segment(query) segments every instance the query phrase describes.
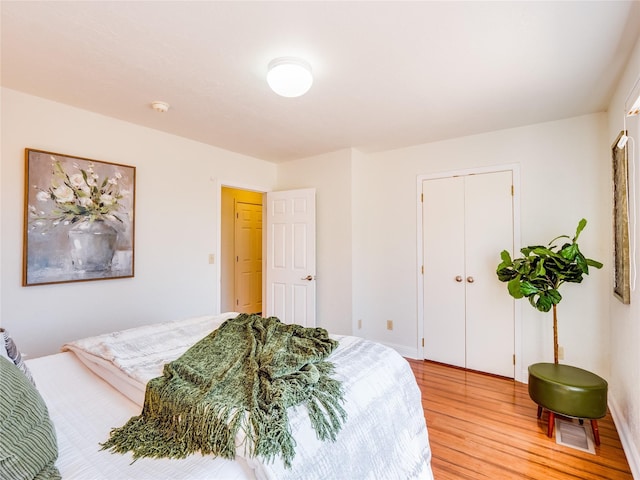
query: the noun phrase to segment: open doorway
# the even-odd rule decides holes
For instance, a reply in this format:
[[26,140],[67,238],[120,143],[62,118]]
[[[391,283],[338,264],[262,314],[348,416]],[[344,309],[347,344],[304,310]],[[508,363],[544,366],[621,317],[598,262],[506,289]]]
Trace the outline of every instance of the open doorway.
[[253,313],[262,314],[262,264],[262,250],[263,194],[258,192],[222,186],[221,194],[221,311],[234,311],[242,313]]

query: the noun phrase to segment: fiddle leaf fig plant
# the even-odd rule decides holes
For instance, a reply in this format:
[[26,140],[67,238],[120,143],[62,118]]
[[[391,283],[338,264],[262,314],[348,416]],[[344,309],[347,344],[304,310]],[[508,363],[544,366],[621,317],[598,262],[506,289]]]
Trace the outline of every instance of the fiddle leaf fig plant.
[[[554,353],[554,363],[558,364],[557,313],[556,306],[562,299],[559,289],[564,282],[581,283],[584,275],[588,275],[590,266],[599,269],[604,265],[596,260],[585,257],[580,250],[577,240],[587,223],[586,219],[581,219],[577,227],[576,232],[573,238],[566,235],[561,235],[555,238],[546,246],[529,246],[521,249],[522,257],[512,259],[507,249],[501,252],[501,262],[498,266],[496,272],[499,280],[507,283],[508,292],[514,299],[527,298],[532,306],[541,312],[548,312],[553,309]],[[563,244],[559,246],[560,239],[567,239]]]

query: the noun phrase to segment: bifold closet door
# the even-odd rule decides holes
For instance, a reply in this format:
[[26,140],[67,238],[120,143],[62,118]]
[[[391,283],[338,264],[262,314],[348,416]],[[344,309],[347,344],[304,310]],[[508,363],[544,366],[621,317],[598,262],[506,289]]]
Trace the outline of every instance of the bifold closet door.
[[514,378],[514,328],[513,301],[495,275],[495,271],[500,259],[500,251],[504,249],[513,250],[512,172],[505,171],[428,180],[423,182],[424,334],[424,355],[426,359]]
[[507,291],[506,285],[497,279],[496,268],[500,261],[500,252],[506,249],[513,252],[513,226],[512,175],[511,171],[465,176],[465,241],[466,347],[466,368],[514,378],[514,301]]
[[463,177],[449,177],[423,181],[423,232],[424,254],[424,342],[425,358],[431,360],[465,368],[465,286],[464,282],[465,260],[465,229],[464,218],[465,198]]

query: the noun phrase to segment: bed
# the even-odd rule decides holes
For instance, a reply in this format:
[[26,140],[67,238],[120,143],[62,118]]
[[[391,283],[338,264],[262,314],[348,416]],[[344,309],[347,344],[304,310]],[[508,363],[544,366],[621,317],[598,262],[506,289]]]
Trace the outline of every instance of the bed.
[[63,479],[155,479],[256,479],[260,480],[313,479],[433,479],[430,465],[431,455],[419,388],[408,363],[392,349],[358,337],[330,335],[340,343],[327,359],[335,365],[334,377],[342,382],[345,394],[344,408],[348,418],[334,442],[318,440],[302,407],[293,407],[290,423],[296,446],[296,454],[290,469],[277,459],[269,463],[239,451],[235,460],[196,454],[184,459],[161,459],[139,458],[134,463],[130,454],[116,454],[100,449],[112,429],[121,426],[131,417],[141,413],[146,381],[161,375],[163,365],[179,357],[193,344],[237,313],[230,312],[221,315],[200,317],[151,325],[83,339],[64,345],[61,353],[29,360],[26,364],[46,405],[57,436],[58,456],[55,464]]

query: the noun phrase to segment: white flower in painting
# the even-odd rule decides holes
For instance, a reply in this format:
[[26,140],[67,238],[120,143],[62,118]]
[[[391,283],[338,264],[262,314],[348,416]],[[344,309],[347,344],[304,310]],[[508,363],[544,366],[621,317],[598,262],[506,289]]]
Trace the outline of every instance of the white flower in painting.
[[39,202],[54,204],[46,213],[42,211],[35,213],[35,209],[30,209],[30,213],[35,219],[31,223],[41,220],[47,220],[51,226],[66,225],[82,221],[110,220],[114,222],[125,223],[119,212],[130,215],[127,211],[127,204],[121,203],[125,197],[120,190],[120,180],[124,176],[114,168],[111,173],[101,178],[95,170],[95,165],[90,162],[85,170],[76,163],[71,164],[75,170],[71,173],[66,172],[61,162],[52,157],[52,178],[48,188],[43,188],[37,185],[32,185],[36,192],[35,198]]
[[87,176],[87,178],[86,183],[91,187],[97,186],[98,175],[97,175],[93,173],[89,173]]
[[62,203],[69,203],[74,202],[75,198],[74,191],[69,187],[65,185],[61,185],[53,190],[53,194],[55,197],[57,202]]
[[93,206],[94,204],[93,200],[89,197],[83,197],[85,196],[77,198],[80,205],[86,208],[89,208]]
[[112,195],[106,194],[102,194],[100,197],[100,203],[107,206],[112,205],[116,202],[116,200]]
[[70,175],[69,180],[72,186],[76,188],[86,188],[86,184],[83,175],[80,173]]
[[50,200],[51,198],[51,196],[49,192],[45,191],[39,191],[36,195],[36,199],[41,202],[46,202]]

